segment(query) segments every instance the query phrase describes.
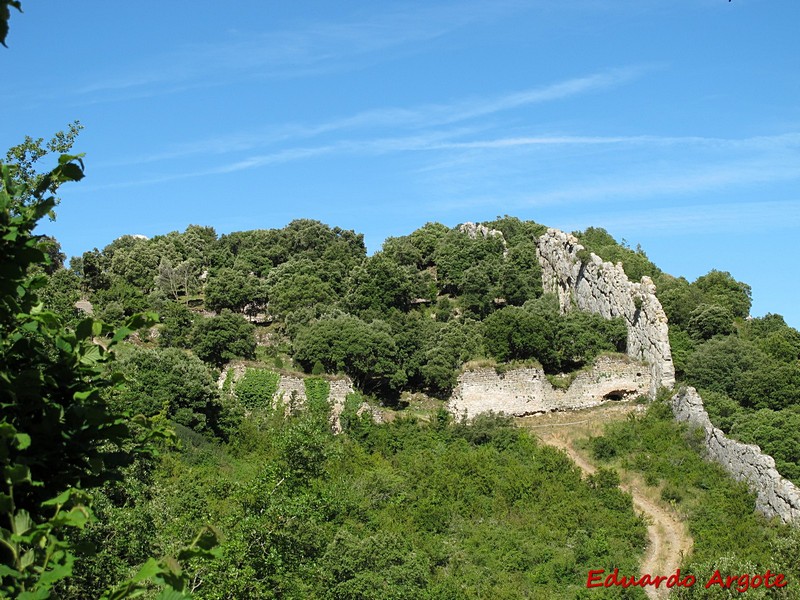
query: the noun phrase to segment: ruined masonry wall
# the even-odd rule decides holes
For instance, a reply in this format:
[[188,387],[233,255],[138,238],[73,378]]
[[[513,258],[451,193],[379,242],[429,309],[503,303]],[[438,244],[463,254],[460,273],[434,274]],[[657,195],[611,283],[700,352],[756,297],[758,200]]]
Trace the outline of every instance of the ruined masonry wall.
[[573,307],[608,318],[623,317],[628,328],[627,352],[630,357],[647,362],[651,373],[650,396],[654,397],[659,386],[671,387],[676,383],[668,336],[667,318],[655,294],[655,286],[649,277],[643,277],[640,283],[629,282],[621,265],[603,261],[594,254],[590,254],[588,262],[584,265],[578,257],[578,252],[585,249],[574,236],[555,229],[549,229],[537,241],[537,252],[542,268],[543,287],[545,291],[557,294],[561,310],[565,312]]
[[[293,402],[298,406],[303,406],[307,400],[305,389],[305,379],[299,376],[279,374],[279,379],[277,389],[273,397],[273,402],[281,402],[291,409]],[[331,406],[331,423],[335,432],[341,431],[340,416],[343,410],[347,395],[354,393],[354,388],[351,380],[346,377],[334,379],[327,379],[330,387],[328,399]],[[246,370],[246,365],[237,363],[229,365],[221,374],[217,383],[219,388],[223,388],[229,370],[233,370],[232,381],[234,385],[244,374]],[[366,403],[362,403],[357,413],[370,412],[375,422],[381,422],[382,418],[379,412]]]
[[448,409],[453,415],[471,418],[478,414],[490,411],[518,416],[562,410],[570,410],[596,406],[611,398],[618,400],[631,398],[648,393],[651,377],[649,371],[639,363],[624,359],[603,356],[597,359],[591,368],[580,372],[567,390],[556,389],[550,384],[541,368],[518,368],[499,374],[492,368],[479,368],[462,373],[448,403]]
[[777,516],[785,523],[800,522],[800,489],[788,480],[782,477],[775,467],[774,459],[770,456],[762,453],[758,446],[745,444],[729,438],[719,429],[713,426],[703,405],[702,399],[693,387],[687,387],[682,389],[672,397],[672,410],[677,421],[686,422],[693,428],[700,428],[704,431],[705,443],[710,458],[719,464],[737,480],[746,482],[756,492],[756,509],[769,517]]

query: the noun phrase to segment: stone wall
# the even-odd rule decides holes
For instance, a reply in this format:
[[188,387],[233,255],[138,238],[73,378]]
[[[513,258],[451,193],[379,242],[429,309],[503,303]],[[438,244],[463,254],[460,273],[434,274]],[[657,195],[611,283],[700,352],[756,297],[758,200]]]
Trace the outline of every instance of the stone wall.
[[782,477],[776,469],[774,460],[771,456],[763,454],[758,446],[745,444],[729,438],[719,429],[713,426],[703,405],[702,399],[693,387],[683,388],[672,397],[672,409],[677,421],[686,422],[693,428],[701,428],[704,432],[705,444],[710,458],[721,465],[737,480],[746,482],[756,494],[756,509],[769,517],[777,516],[785,523],[800,522],[800,490],[793,483]]
[[650,366],[651,380],[650,395],[654,397],[659,386],[671,387],[676,383],[668,336],[667,318],[655,294],[655,287],[651,279],[645,276],[639,283],[630,282],[624,272],[621,263],[615,264],[603,261],[594,254],[590,254],[585,262],[580,261],[579,252],[585,250],[575,237],[555,229],[549,229],[537,240],[537,252],[542,268],[543,287],[545,291],[557,294],[562,311],[570,310],[574,306],[581,310],[601,315],[605,318],[623,317],[628,328],[627,353],[633,358],[645,361]]
[[479,368],[462,372],[448,404],[448,409],[452,414],[469,418],[481,413],[490,411],[518,416],[562,410],[571,410],[595,406],[610,400],[622,400],[648,393],[651,381],[650,371],[640,363],[624,358],[603,356],[598,358],[593,366],[578,373],[567,390],[553,388],[541,368],[525,368],[511,369],[499,375],[494,368]]
[[[281,402],[289,409],[300,407],[306,403],[307,399],[305,391],[305,378],[299,375],[280,374],[277,389],[273,397],[273,402]],[[331,425],[335,432],[341,432],[340,416],[343,410],[347,395],[354,393],[354,388],[351,380],[347,377],[325,377],[329,384],[330,388],[328,400],[331,406]],[[221,374],[217,382],[219,389],[223,388],[229,371],[232,371],[231,382],[233,386],[243,376],[247,368],[246,364],[238,363],[231,363]],[[358,408],[358,414],[369,412],[375,422],[382,422],[382,414],[365,402]]]

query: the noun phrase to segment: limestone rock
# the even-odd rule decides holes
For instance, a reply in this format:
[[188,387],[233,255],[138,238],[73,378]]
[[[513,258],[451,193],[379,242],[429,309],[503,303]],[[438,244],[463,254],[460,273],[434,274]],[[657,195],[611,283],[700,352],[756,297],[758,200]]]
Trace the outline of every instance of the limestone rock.
[[675,382],[675,378],[668,335],[667,318],[655,294],[655,286],[650,278],[645,276],[639,283],[629,281],[620,263],[614,264],[603,261],[593,253],[583,256],[585,249],[573,235],[554,229],[549,229],[537,240],[537,254],[542,267],[543,288],[547,292],[555,293],[558,297],[561,310],[565,312],[573,308],[597,314],[607,319],[621,317],[625,320],[628,332],[627,353],[633,358],[647,362],[652,373],[650,395],[654,397],[659,386],[671,388]]
[[471,239],[475,239],[480,236],[484,238],[493,237],[499,237],[502,241],[504,250],[503,251],[504,259],[508,253],[507,245],[503,233],[498,230],[492,229],[479,223],[466,222],[458,226],[458,230],[468,235]]
[[671,402],[673,413],[677,421],[686,422],[693,428],[703,429],[706,449],[710,458],[725,468],[735,479],[746,482],[756,494],[756,509],[769,517],[777,516],[785,523],[800,522],[800,490],[791,482],[780,475],[776,469],[774,459],[770,456],[762,453],[758,446],[745,444],[729,438],[711,423],[700,396],[693,387],[685,387],[672,397]]
[[594,406],[610,400],[621,400],[648,393],[651,377],[649,371],[640,363],[630,360],[603,356],[598,358],[591,368],[581,371],[566,390],[554,388],[547,379],[542,369],[532,367],[513,369],[499,375],[494,368],[480,368],[462,373],[447,406],[448,410],[457,417],[472,418],[478,414],[490,411],[514,416],[518,416],[562,410],[572,410]]

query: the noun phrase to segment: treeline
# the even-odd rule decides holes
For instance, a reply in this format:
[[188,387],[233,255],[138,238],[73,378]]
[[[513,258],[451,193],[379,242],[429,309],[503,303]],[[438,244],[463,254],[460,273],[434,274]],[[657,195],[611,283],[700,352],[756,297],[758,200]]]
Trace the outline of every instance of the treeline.
[[47,306],[73,322],[81,317],[74,304],[81,297],[90,302],[97,317],[114,325],[143,310],[159,312],[162,324],[154,332],[141,332],[140,338],[163,348],[187,348],[211,367],[219,368],[234,358],[256,358],[256,336],[270,341],[260,356],[287,367],[292,363],[311,373],[347,373],[361,390],[391,402],[403,390],[424,391],[438,397],[448,397],[463,363],[472,359],[539,361],[548,373],[580,368],[601,351],[625,351],[625,325],[577,312],[562,317],[553,298],[543,295],[535,242],[544,227],[508,216],[471,231],[430,223],[407,236],[387,239],[381,251],[367,257],[362,235],[309,220],[296,220],[281,229],[247,231],[218,236],[212,228],[195,226],[151,239],[125,235],[103,248],[73,258],[68,269],[54,244],[54,259],[43,294]]
[[[219,368],[234,358],[260,359],[280,368],[293,366],[309,373],[346,373],[362,391],[392,403],[403,390],[422,391],[445,399],[450,393],[462,365],[469,360],[536,361],[549,373],[578,369],[602,351],[625,351],[625,324],[578,312],[560,315],[554,299],[543,294],[535,243],[544,226],[507,216],[477,227],[452,229],[432,222],[406,236],[387,239],[379,252],[367,257],[362,235],[309,220],[297,220],[280,229],[239,232],[218,236],[212,228],[195,226],[151,239],[129,235],[72,259],[67,269],[55,239],[44,245],[52,259],[42,293],[47,306],[74,323],[82,316],[74,306],[79,297],[89,299],[98,317],[116,325],[134,313],[152,309],[161,315],[151,346],[188,349],[210,367]],[[800,334],[775,314],[750,320],[751,288],[725,272],[712,271],[692,282],[663,273],[642,251],[619,243],[602,228],[575,233],[583,245],[606,260],[619,261],[632,281],[650,275],[669,320],[671,345],[678,379],[699,388],[714,422],[736,438],[759,445],[775,457],[783,474],[800,481],[800,421]],[[182,359],[189,370],[193,356],[173,354],[173,362]]]

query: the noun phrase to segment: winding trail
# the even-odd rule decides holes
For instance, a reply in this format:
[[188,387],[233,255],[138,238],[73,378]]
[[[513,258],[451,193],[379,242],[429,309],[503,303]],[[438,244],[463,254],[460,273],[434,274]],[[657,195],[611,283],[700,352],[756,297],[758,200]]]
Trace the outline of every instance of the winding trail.
[[[671,575],[680,565],[684,556],[692,549],[693,541],[685,524],[670,506],[658,497],[653,488],[649,488],[638,474],[618,469],[622,483],[619,487],[632,496],[634,508],[644,516],[647,523],[649,544],[641,565],[640,575]],[[596,472],[596,467],[587,454],[574,446],[575,440],[602,433],[602,426],[607,422],[624,418],[636,408],[629,405],[612,405],[581,411],[580,417],[575,413],[554,413],[537,417],[526,417],[522,419],[522,426],[530,430],[544,443],[564,451],[586,475]],[[651,587],[644,588],[648,597],[655,599],[667,598],[668,590],[662,587],[657,590]]]

